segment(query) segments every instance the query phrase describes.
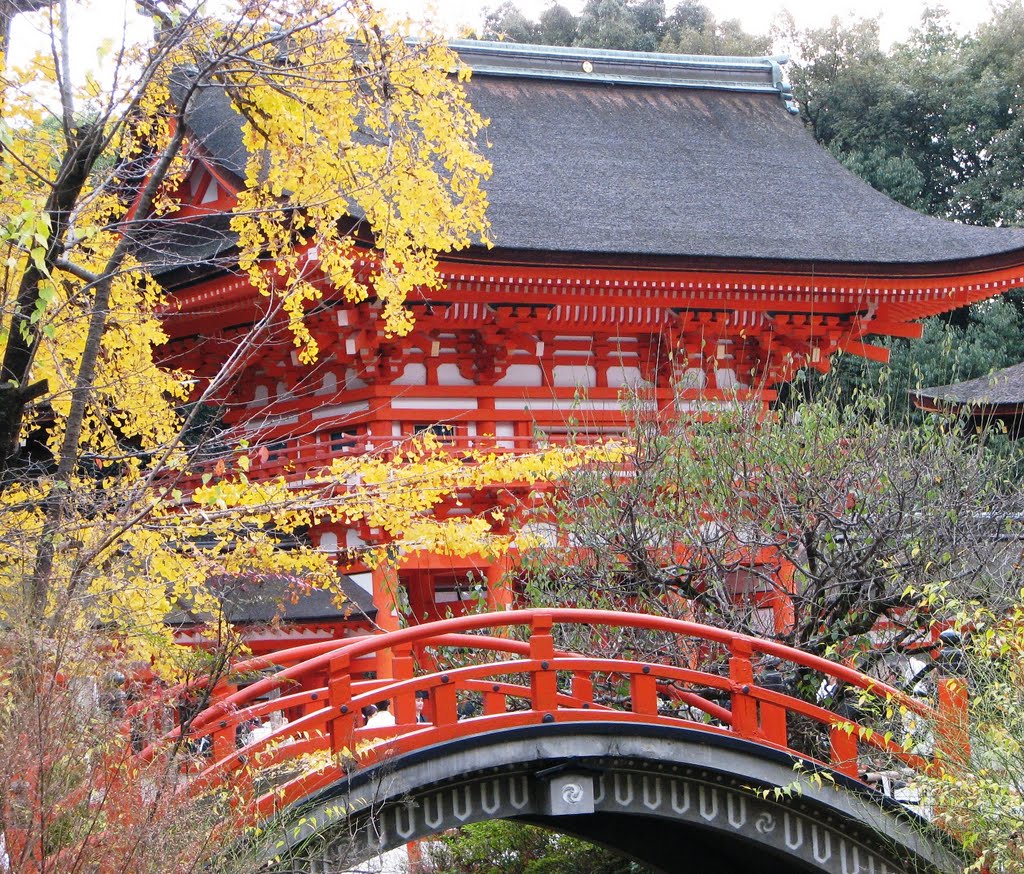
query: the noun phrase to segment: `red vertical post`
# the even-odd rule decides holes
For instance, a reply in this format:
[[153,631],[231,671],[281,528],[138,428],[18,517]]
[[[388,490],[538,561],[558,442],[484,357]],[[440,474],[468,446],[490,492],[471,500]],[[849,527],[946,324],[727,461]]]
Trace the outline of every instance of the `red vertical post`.
[[226,720],[223,719],[218,722],[218,726],[212,734],[212,761],[216,762],[226,758],[234,753],[236,747],[235,740],[235,726],[231,724]]
[[732,729],[740,737],[754,739],[758,733],[757,702],[749,693],[753,683],[753,672],[751,660],[752,646],[748,640],[737,639],[730,642],[729,677],[733,684],[731,697]]
[[632,674],[630,679],[631,685],[632,712],[642,715],[657,715],[658,709],[658,703],[656,683],[656,678],[650,673],[649,668],[645,668],[646,672]]
[[593,682],[589,674],[582,672],[575,672],[572,678],[572,696],[579,701],[580,706],[593,702]]
[[419,841],[412,841],[406,845],[409,874],[420,874],[424,871],[423,862],[423,855],[421,850]]
[[[399,629],[399,620],[397,612],[399,577],[397,567],[385,561],[372,570],[372,590],[373,604],[377,611],[376,623],[381,630],[387,632]],[[378,653],[376,671],[379,678],[392,677],[391,650],[385,650]]]
[[831,726],[829,735],[831,764],[835,770],[855,779],[859,777],[858,756],[858,728],[850,722]]
[[938,713],[936,750],[944,761],[963,762],[970,757],[970,744],[968,716],[969,696],[967,686],[963,679],[955,677],[947,677],[938,682]]
[[[392,665],[393,676],[395,680],[408,680],[413,678],[414,669],[411,644],[406,643],[393,648]],[[395,696],[393,703],[393,712],[399,725],[408,725],[416,722],[415,698],[413,691],[407,691]]]
[[777,573],[779,588],[775,593],[773,599],[773,614],[776,633],[783,634],[791,630],[795,621],[793,598],[796,592],[795,565],[790,561],[781,555],[778,555],[778,569]]
[[497,715],[506,712],[507,706],[507,700],[505,694],[501,692],[499,684],[494,684],[491,688],[485,691],[483,697],[483,711],[484,715]]
[[355,715],[351,707],[351,685],[350,658],[347,653],[341,653],[330,660],[328,678],[328,693],[331,716],[328,720],[328,728],[330,735],[332,753],[337,755],[347,748],[351,750],[353,733],[355,726]]
[[486,568],[487,590],[487,605],[489,610],[495,612],[511,609],[513,605],[513,593],[510,576],[510,572],[514,564],[512,558],[506,553],[498,558]]
[[547,666],[554,657],[554,647],[552,634],[553,618],[549,613],[536,614],[531,624],[530,659],[541,663],[539,667],[533,670],[531,676],[531,706],[534,711],[552,711],[557,709],[557,674]]
[[779,705],[768,703],[761,701],[760,706],[760,727],[765,740],[781,746],[788,746],[788,737],[787,714],[786,709]]
[[457,698],[454,684],[445,682],[431,690],[434,708],[434,723],[438,726],[453,725],[457,720]]
[[[235,739],[236,731],[234,724],[229,724],[229,720],[222,718],[218,723],[212,735],[212,761],[219,761],[233,754],[236,747]],[[237,690],[237,686],[228,684],[218,684],[215,695],[219,699],[223,699]]]

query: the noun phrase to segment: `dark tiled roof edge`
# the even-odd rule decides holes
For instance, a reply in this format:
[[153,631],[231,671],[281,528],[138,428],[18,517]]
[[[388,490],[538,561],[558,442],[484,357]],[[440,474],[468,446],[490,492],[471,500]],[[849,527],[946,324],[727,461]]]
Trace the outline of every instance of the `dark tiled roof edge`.
[[[261,580],[247,580],[243,578],[220,578],[213,584],[223,589],[222,598],[227,619],[235,625],[262,625],[277,620],[286,624],[307,623],[329,623],[347,621],[373,620],[377,612],[370,595],[349,576],[339,574],[338,587],[345,599],[340,606],[336,603],[334,593],[321,589],[310,588],[305,591],[286,578],[271,575]],[[182,629],[206,624],[212,618],[183,605],[165,617],[165,624]]]
[[912,396],[922,402],[972,405],[973,406],[992,406],[1024,404],[1024,361],[981,377],[947,385],[925,388],[912,392]]

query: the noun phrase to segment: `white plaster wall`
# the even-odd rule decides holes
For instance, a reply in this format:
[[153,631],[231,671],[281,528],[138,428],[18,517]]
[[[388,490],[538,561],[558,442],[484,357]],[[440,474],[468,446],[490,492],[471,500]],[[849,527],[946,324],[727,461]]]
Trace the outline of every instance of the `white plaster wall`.
[[552,368],[552,378],[554,386],[563,387],[596,387],[596,370],[593,366],[585,365],[557,365]]
[[530,387],[542,385],[542,372],[540,366],[535,364],[510,364],[507,369],[505,375],[494,384],[501,386]]

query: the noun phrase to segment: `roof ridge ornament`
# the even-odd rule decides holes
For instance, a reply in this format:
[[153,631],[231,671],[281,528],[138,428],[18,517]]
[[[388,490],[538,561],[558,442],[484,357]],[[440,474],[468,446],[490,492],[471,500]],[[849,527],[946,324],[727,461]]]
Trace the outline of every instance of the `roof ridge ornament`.
[[449,44],[476,75],[601,82],[611,84],[640,85],[679,88],[694,88],[761,93],[778,93],[789,112],[797,112],[792,90],[784,80],[782,66],[790,59],[785,55],[749,57],[671,54],[470,40],[453,40]]

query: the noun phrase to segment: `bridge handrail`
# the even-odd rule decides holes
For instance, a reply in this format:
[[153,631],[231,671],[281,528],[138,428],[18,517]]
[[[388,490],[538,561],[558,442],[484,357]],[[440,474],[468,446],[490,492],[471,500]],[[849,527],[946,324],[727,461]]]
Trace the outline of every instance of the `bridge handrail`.
[[[320,642],[238,663],[235,675],[211,691],[212,704],[186,724],[187,748],[196,751],[193,786],[216,784],[247,768],[264,767],[310,751],[350,755],[363,740],[376,739],[358,768],[383,755],[492,730],[551,721],[628,721],[689,728],[738,737],[808,758],[808,752],[791,749],[787,714],[799,715],[821,726],[828,753],[811,759],[856,779],[859,775],[859,745],[879,749],[915,768],[929,768],[932,762],[903,748],[884,731],[875,732],[848,716],[759,683],[754,664],[761,655],[813,671],[825,678],[859,690],[884,705],[888,719],[906,711],[940,723],[936,709],[854,669],[780,643],[688,621],[650,615],[579,608],[553,608],[470,615],[349,640]],[[727,649],[728,673],[713,673],[684,665],[592,656],[555,649],[552,633],[558,625],[645,629]],[[506,658],[415,675],[412,653],[440,647],[470,648],[504,654]],[[262,812],[340,777],[352,764],[337,763],[290,780],[252,801]],[[362,706],[385,698],[394,702],[398,726],[369,731],[357,723]],[[266,736],[247,744],[236,727],[247,720],[287,710],[293,719]],[[595,701],[593,691],[597,676],[621,680],[626,712]],[[483,691],[485,715],[460,722],[456,711],[457,695]],[[666,713],[658,697],[663,691],[709,715],[713,724],[695,720],[693,712]],[[415,724],[415,693],[426,692],[433,702],[435,723]],[[172,741],[183,742],[180,726],[143,751],[142,758],[151,759]],[[394,673],[373,679],[359,679],[386,655],[393,660]],[[241,673],[280,669],[240,689],[232,685]],[[482,632],[522,626],[530,632],[528,640]],[[559,674],[572,679],[571,690],[560,688]],[[511,675],[528,677],[526,683],[511,682]],[[273,691],[279,698],[259,700]],[[726,698],[726,708],[711,698]]]
[[539,618],[550,619],[553,624],[598,625],[637,628],[671,633],[747,650],[789,662],[818,672],[881,698],[887,699],[921,716],[935,716],[933,709],[895,688],[846,666],[780,643],[698,623],[654,615],[579,608],[554,608],[509,611],[462,616],[340,642],[286,668],[218,701],[192,722],[193,729],[198,729],[246,699],[272,691],[283,683],[329,666],[332,659],[345,654],[351,660],[407,644],[424,643],[441,634],[510,626],[530,626]]

